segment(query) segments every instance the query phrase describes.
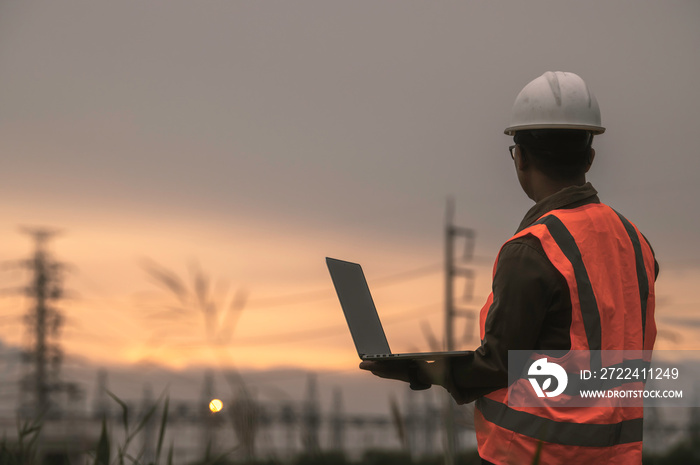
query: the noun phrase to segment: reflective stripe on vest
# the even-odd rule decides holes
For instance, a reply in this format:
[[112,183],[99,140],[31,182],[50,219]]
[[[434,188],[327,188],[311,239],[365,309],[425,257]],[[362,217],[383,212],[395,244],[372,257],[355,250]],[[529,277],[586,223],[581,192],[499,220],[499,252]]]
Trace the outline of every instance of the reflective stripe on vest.
[[615,212],[622,222],[634,248],[638,284],[640,295],[643,334],[643,345],[646,338],[646,329],[647,307],[649,292],[649,283],[647,274],[645,270],[644,260],[640,241],[637,233],[634,227],[626,218],[616,211]]
[[642,418],[633,419],[611,424],[596,424],[561,422],[531,414],[527,412],[512,409],[505,404],[483,397],[477,400],[477,406],[486,420],[501,427],[541,441],[571,446],[600,447],[606,447],[634,442],[642,441],[643,427]]
[[[601,324],[599,310],[588,274],[582,259],[581,253],[573,237],[559,218],[553,215],[547,215],[533,224],[544,224],[548,229],[552,237],[573,267],[575,277],[578,290],[580,306],[588,344],[588,349],[592,351],[600,351],[602,347]],[[596,360],[591,359],[591,370],[597,370],[601,368],[600,352],[596,352]]]
[[[530,234],[538,238],[549,260],[564,276],[571,292],[572,306],[571,350],[587,349],[597,351],[612,349],[652,349],[656,333],[653,317],[654,306],[653,297],[654,261],[650,246],[633,225],[621,215],[603,204],[591,204],[575,209],[552,211],[510,239]],[[515,409],[507,406],[507,389],[501,389],[477,400],[475,422],[480,453],[484,459],[517,463],[527,457],[511,456],[503,450],[520,451],[533,450],[537,442],[552,443],[549,459],[553,464],[572,454],[580,454],[581,460],[594,453],[627,454],[633,453],[641,459],[642,419],[643,410],[639,408],[589,410],[600,414],[595,421],[592,415],[579,416],[575,411],[559,412],[555,409]],[[617,270],[622,284],[615,284],[602,279],[600,273],[604,268],[601,252],[621,261],[628,273]],[[618,302],[624,302],[623,319],[634,318],[641,327],[626,326],[622,334],[616,334],[619,322],[617,315],[610,315],[611,304],[615,309]],[[602,244],[592,244],[590,239],[577,244],[576,238],[590,238],[586,229],[591,226],[595,234],[603,234]],[[480,316],[481,336],[483,341],[487,314],[493,302],[491,294]],[[593,267],[597,273],[592,281],[584,262],[585,257],[598,259]],[[600,352],[596,352],[595,358],[591,360],[591,369],[602,367]],[[639,300],[627,291],[633,287],[637,284]],[[602,321],[602,315],[615,326],[609,329]],[[582,254],[579,244],[586,244]],[[603,296],[600,303],[595,296]],[[494,267],[495,275],[498,258]]]

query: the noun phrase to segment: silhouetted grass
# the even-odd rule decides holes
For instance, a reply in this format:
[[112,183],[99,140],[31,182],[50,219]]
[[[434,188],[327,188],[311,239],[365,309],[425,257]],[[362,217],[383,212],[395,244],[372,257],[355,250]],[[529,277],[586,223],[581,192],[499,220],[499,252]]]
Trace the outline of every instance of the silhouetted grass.
[[[141,418],[134,422],[130,420],[130,411],[126,404],[115,395],[108,391],[109,396],[121,407],[121,423],[125,436],[123,442],[115,445],[110,438],[106,419],[102,420],[100,436],[93,450],[85,452],[90,457],[87,462],[83,460],[74,463],[62,458],[60,463],[69,463],[75,465],[172,465],[174,458],[172,441],[165,455],[163,446],[168,419],[169,397],[162,395],[158,400]],[[404,451],[380,450],[368,450],[359,461],[351,461],[341,452],[320,452],[316,454],[299,454],[291,463],[298,465],[439,465],[445,462],[440,454],[430,457],[416,458]],[[43,418],[17,423],[17,441],[10,441],[4,436],[0,442],[0,465],[39,465],[39,435],[43,426]],[[697,445],[692,441],[687,441],[678,444],[664,454],[645,454],[643,465],[669,465],[682,463],[686,465],[700,465],[700,453]],[[128,451],[129,447],[157,412],[162,401],[162,410],[154,460],[143,462],[143,450],[134,457]],[[273,459],[233,461],[227,457],[233,451],[213,456],[209,447],[201,460],[188,465],[276,465],[290,462]],[[481,462],[475,450],[458,454],[455,458],[456,465],[479,465]],[[540,465],[541,443],[533,458],[532,465]]]
[[16,444],[10,444],[4,436],[0,446],[0,465],[26,465],[36,462],[37,449],[36,444],[42,425],[41,418],[34,421],[21,424],[18,423],[18,438]]

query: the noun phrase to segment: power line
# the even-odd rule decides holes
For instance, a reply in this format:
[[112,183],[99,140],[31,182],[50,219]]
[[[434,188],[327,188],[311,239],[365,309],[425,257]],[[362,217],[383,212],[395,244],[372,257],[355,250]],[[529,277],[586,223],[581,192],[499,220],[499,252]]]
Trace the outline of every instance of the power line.
[[[236,346],[242,345],[251,346],[285,344],[291,342],[296,342],[302,340],[307,341],[311,339],[318,339],[348,333],[347,325],[341,324],[321,328],[317,328],[310,330],[306,330],[267,335],[261,341],[260,337],[234,338],[232,344]],[[423,306],[406,311],[390,315],[383,318],[383,322],[384,326],[390,325],[396,322],[401,322],[421,317],[430,314],[440,312],[439,303],[429,305]]]
[[[330,299],[334,297],[329,287],[326,289],[285,295],[268,298],[256,299],[251,300],[246,304],[246,308],[255,309],[270,308],[295,304],[299,304],[310,303]],[[436,263],[378,278],[372,278],[373,287],[382,287],[408,281],[440,272],[443,265],[439,263]]]
[[[261,346],[285,344],[337,336],[348,332],[347,326],[343,324],[337,324],[319,328],[297,331],[292,331],[273,334],[265,334],[241,338],[234,337],[229,345],[238,347],[245,346]],[[390,326],[392,324],[411,320],[440,312],[439,303],[433,303],[408,310],[388,315],[382,318],[384,326]],[[185,347],[192,347],[209,346],[204,342],[183,342],[178,344],[170,344],[170,346]]]

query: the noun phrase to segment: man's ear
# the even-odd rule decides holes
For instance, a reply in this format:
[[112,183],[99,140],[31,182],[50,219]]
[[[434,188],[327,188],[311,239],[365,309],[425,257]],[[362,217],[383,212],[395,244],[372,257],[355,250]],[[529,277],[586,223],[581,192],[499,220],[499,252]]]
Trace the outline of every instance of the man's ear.
[[515,154],[515,159],[516,169],[520,171],[524,171],[529,168],[530,162],[525,151],[523,150],[522,146],[518,145]]
[[593,161],[595,157],[595,150],[592,148],[591,148],[585,171],[585,173],[587,173],[592,165]]

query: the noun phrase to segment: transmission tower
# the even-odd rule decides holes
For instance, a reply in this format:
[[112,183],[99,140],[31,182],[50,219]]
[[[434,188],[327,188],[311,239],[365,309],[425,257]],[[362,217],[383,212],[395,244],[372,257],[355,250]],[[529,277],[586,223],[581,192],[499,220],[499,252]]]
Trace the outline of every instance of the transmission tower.
[[[465,278],[465,284],[462,302],[467,303],[473,299],[474,283],[475,276],[473,270],[463,265],[472,260],[474,251],[475,233],[473,229],[454,226],[454,201],[449,198],[447,206],[445,224],[445,351],[452,351],[456,349],[454,328],[456,318],[461,317],[467,320],[463,337],[465,343],[471,343],[477,319],[475,310],[456,308],[454,288],[456,278]],[[448,392],[444,403],[445,415],[445,465],[454,465],[457,447],[457,440],[455,406]],[[465,243],[461,266],[456,265],[455,248],[455,242],[460,238],[464,239]]]
[[303,450],[306,454],[313,455],[317,454],[320,450],[319,435],[319,429],[321,420],[320,415],[320,410],[318,402],[317,381],[315,374],[309,374],[307,388],[307,394],[302,409],[301,428]]
[[47,242],[55,235],[56,231],[40,228],[22,228],[22,231],[32,237],[35,248],[33,257],[19,263],[31,271],[31,283],[23,290],[25,295],[32,300],[32,304],[25,318],[29,339],[27,348],[23,354],[23,359],[27,372],[21,381],[20,400],[21,413],[31,416],[46,415],[52,407],[51,393],[62,387],[59,381],[59,372],[62,356],[58,340],[62,317],[55,305],[63,296],[61,281],[64,265],[53,260],[47,250]]
[[343,452],[345,444],[344,438],[345,434],[345,427],[343,407],[342,396],[342,392],[340,388],[336,387],[333,392],[332,409],[330,425],[331,450],[338,452]]

